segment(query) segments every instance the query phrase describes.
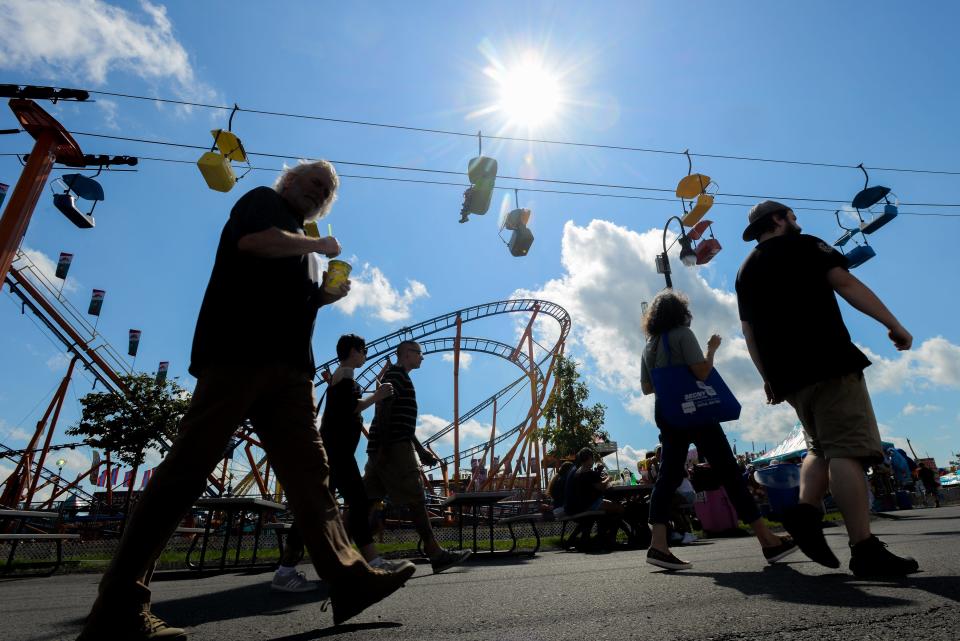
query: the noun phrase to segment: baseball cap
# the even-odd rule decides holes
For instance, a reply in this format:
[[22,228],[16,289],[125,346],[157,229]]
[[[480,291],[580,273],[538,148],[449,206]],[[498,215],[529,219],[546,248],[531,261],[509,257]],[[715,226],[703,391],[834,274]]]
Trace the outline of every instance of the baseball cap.
[[748,242],[756,239],[759,223],[771,215],[776,213],[789,211],[791,208],[781,203],[771,200],[766,200],[757,204],[750,209],[748,215],[748,225],[745,229],[742,236],[743,240]]

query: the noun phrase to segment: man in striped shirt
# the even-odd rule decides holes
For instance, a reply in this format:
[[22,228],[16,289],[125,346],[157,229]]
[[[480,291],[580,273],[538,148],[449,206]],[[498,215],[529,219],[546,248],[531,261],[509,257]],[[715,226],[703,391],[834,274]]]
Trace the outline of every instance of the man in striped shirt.
[[397,364],[389,367],[383,376],[381,384],[391,383],[394,394],[377,402],[375,415],[370,429],[364,478],[368,498],[373,502],[388,497],[394,504],[408,507],[415,527],[422,539],[434,573],[438,573],[462,562],[470,555],[470,551],[447,551],[439,545],[434,535],[426,508],[420,465],[436,465],[437,458],[419,442],[415,435],[418,410],[414,385],[409,375],[410,370],[419,368],[423,360],[422,348],[414,340],[400,342],[396,351]]

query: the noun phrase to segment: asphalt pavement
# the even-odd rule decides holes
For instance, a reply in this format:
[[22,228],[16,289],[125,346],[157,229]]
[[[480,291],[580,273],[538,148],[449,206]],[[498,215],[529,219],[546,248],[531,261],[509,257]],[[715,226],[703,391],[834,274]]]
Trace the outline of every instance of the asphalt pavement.
[[[691,570],[670,573],[646,564],[643,550],[591,555],[568,552],[545,552],[532,559],[524,557],[473,562],[434,576],[427,565],[418,565],[417,572],[404,588],[344,625],[333,627],[331,612],[320,608],[326,591],[295,595],[271,593],[269,572],[155,580],[153,584],[155,612],[172,624],[188,628],[191,641],[308,641],[324,638],[371,641],[496,640],[540,641],[625,639],[678,640],[926,640],[960,639],[960,506],[907,511],[874,522],[874,531],[896,553],[917,558],[922,572],[900,580],[860,580],[846,570],[849,552],[843,527],[828,528],[826,537],[844,565],[834,571],[811,562],[799,552],[774,566],[767,565],[754,538],[708,540],[677,549],[677,555],[695,564]],[[0,580],[0,639],[15,641],[74,639],[96,593],[97,574]],[[315,578],[313,567],[301,566]]]

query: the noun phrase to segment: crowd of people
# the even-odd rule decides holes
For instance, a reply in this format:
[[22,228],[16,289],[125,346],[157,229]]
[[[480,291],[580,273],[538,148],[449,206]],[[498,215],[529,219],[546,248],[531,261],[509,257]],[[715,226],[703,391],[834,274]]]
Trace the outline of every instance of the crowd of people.
[[[370,502],[387,498],[409,510],[435,573],[465,561],[469,552],[444,550],[436,540],[426,511],[420,466],[436,459],[416,438],[417,400],[410,374],[424,359],[418,343],[404,340],[375,392],[364,398],[351,373],[366,360],[365,342],[359,336],[345,336],[336,344],[340,366],[333,375],[321,424],[317,430],[312,339],[318,310],[349,295],[350,281],[329,288],[317,255],[335,258],[342,248],[334,236],[317,238],[304,234],[304,224],[328,214],[336,199],[340,179],[330,162],[316,160],[285,169],[272,187],[256,187],[238,199],[222,231],[195,330],[189,371],[198,381],[175,441],[133,510],[78,641],[113,639],[182,641],[187,635],[151,613],[149,580],[155,560],[205,485],[239,423],[250,420],[283,488],[296,521],[291,546],[271,584],[278,590],[301,591],[313,588],[294,565],[305,548],[319,576],[329,583],[334,624],[346,621],[399,589],[416,571],[412,563],[380,558],[366,521]],[[802,234],[794,212],[783,204],[767,200],[750,209],[743,241],[758,241],[737,274],[736,287],[743,334],[770,403],[788,402],[795,409],[812,445],[802,464],[799,504],[783,519],[790,536],[774,535],[762,520],[719,422],[679,428],[663,418],[654,373],[660,367],[685,367],[702,383],[710,374],[722,337],[711,335],[704,351],[690,327],[693,312],[683,294],[667,289],[655,297],[642,321],[648,342],[642,356],[642,392],[656,395],[661,447],[648,518],[652,532],[646,562],[673,571],[691,566],[671,553],[667,531],[690,444],[710,463],[743,521],[751,525],[766,560],[772,563],[799,549],[816,562],[835,569],[840,563],[823,537],[821,503],[829,488],[843,515],[851,549],[850,569],[858,576],[901,576],[918,570],[917,561],[892,554],[871,532],[864,467],[884,460],[878,430],[862,371],[870,363],[852,342],[840,314],[836,295],[886,326],[897,349],[909,349],[913,338],[875,295],[848,271],[845,257],[818,238]],[[623,507],[602,498],[609,481],[590,450],[583,450],[566,471],[557,509],[602,511],[614,523]],[[362,424],[361,411],[376,405],[362,476],[354,458]],[[345,527],[333,490],[340,490],[350,507]]]

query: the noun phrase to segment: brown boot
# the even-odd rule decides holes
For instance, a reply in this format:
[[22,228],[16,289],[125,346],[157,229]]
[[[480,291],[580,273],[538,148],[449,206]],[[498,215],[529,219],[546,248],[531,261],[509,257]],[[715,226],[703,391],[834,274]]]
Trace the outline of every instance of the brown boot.
[[137,609],[124,613],[112,613],[96,607],[89,617],[77,641],[186,641],[187,635],[183,629],[168,626],[163,620],[151,613],[149,604],[144,604]]
[[331,587],[330,600],[333,610],[334,624],[337,625],[355,616],[368,607],[380,601],[401,587],[416,572],[416,567],[411,564],[395,571],[387,571],[371,569],[369,574],[363,579],[340,581]]

